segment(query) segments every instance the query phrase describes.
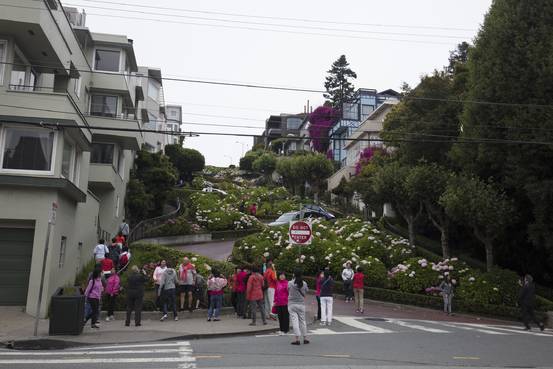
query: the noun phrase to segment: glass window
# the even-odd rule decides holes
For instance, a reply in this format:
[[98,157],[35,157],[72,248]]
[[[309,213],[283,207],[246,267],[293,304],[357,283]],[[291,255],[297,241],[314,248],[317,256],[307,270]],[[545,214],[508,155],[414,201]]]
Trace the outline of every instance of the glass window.
[[159,100],[159,88],[158,84],[154,81],[153,80],[149,80],[148,87],[148,96],[154,100],[157,101]]
[[370,114],[374,111],[374,106],[370,105],[361,105],[361,109],[362,109],[361,113],[362,117],[362,121],[366,120]]
[[177,115],[177,111],[175,110],[171,110],[171,116],[176,117]]
[[120,68],[120,51],[109,50],[105,50],[97,49],[95,55],[95,69],[98,70],[104,71],[119,72]]
[[72,171],[73,167],[72,162],[74,158],[74,147],[65,137],[64,141],[62,159],[61,174],[67,179],[72,180]]
[[25,90],[25,83],[27,68],[28,68],[26,64],[18,54],[19,53],[15,53],[13,62],[11,75],[10,82],[10,89],[17,90],[21,90],[21,91]]
[[74,79],[74,92],[77,98],[80,98],[81,82],[81,77]]
[[5,67],[7,46],[7,41],[3,40],[0,40],[0,85],[3,84],[3,79]]
[[302,119],[300,118],[288,118],[287,121],[287,129],[291,130],[298,129],[299,129],[302,123]]
[[114,154],[114,144],[96,143],[92,143],[91,159],[91,163],[106,164],[113,164]]
[[92,95],[91,100],[91,107],[90,114],[96,116],[115,117],[117,110],[117,96],[99,95]]
[[358,104],[352,103],[344,103],[343,106],[343,119],[352,120],[357,120],[359,119],[358,112]]
[[59,267],[60,269],[63,268],[65,262],[66,248],[67,241],[67,237],[63,236],[61,238],[60,248],[59,261]]
[[2,168],[7,169],[44,171],[51,171],[53,145],[55,133],[49,130],[35,129],[31,130],[27,129],[15,128],[7,127],[6,132],[3,153],[3,159]]

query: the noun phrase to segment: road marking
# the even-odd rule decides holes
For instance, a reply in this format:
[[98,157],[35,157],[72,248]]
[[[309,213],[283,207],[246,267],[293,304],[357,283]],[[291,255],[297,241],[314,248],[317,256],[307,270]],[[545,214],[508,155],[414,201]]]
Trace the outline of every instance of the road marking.
[[477,331],[481,333],[493,335],[509,335],[508,333],[504,333],[490,330],[470,327],[467,327],[458,325],[445,323],[439,322],[435,322],[435,324],[437,324],[452,328],[454,328],[466,330]]
[[20,359],[0,360],[0,364],[77,364],[100,363],[114,364],[121,363],[159,363],[182,362],[195,362],[195,357],[154,357],[152,358],[93,358],[71,359]]
[[529,331],[525,331],[521,329],[517,330],[515,329],[511,329],[503,328],[495,326],[479,325],[471,323],[457,323],[459,324],[476,327],[485,327],[489,329],[511,332],[522,334],[526,334],[538,336],[549,337],[553,337],[553,335],[544,333],[533,332]]
[[375,332],[361,331],[344,331],[340,332],[331,330],[326,328],[320,328],[310,331],[309,330],[309,335],[342,335],[363,334],[370,334]]
[[418,330],[434,333],[450,333],[449,331],[433,328],[431,328],[415,324],[414,324],[399,320],[390,319],[388,322],[399,325],[400,326]]
[[[96,346],[90,347],[88,348],[96,350],[103,349],[109,349],[132,348],[141,348],[164,347],[175,347],[190,346],[190,342],[186,341],[180,341],[182,342],[170,343],[155,343],[153,342],[149,344],[138,344],[118,345],[116,344],[108,346]],[[82,351],[84,348],[72,348],[67,351]]]
[[5,356],[62,356],[81,355],[85,356],[89,355],[102,355],[125,354],[149,354],[172,353],[190,353],[194,352],[190,349],[156,349],[152,350],[128,350],[106,351],[57,351],[35,352],[24,352],[16,351],[4,352],[0,352],[0,357]]
[[224,357],[221,355],[202,355],[198,356],[195,356],[196,359],[221,359]]
[[322,355],[323,357],[336,358],[350,358],[351,356],[347,354],[325,354],[327,355]]
[[468,357],[462,356],[454,356],[453,359],[458,360],[480,360],[480,358],[478,357],[474,357],[466,356]]
[[375,326],[370,325],[360,321],[352,317],[334,317],[335,320],[340,322],[344,324],[361,330],[372,333],[393,333],[393,331]]

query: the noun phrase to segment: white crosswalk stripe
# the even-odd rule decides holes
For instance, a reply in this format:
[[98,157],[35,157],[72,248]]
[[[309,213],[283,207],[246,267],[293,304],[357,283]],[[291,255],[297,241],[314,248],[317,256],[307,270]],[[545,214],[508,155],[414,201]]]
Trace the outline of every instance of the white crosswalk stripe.
[[365,323],[353,317],[346,317],[338,316],[334,318],[335,320],[346,325],[365,331],[372,333],[393,333],[390,330],[371,325]]
[[193,350],[189,342],[184,341],[173,343],[161,343],[101,346],[67,350],[59,350],[35,352],[21,351],[0,351],[0,365],[19,365],[23,364],[32,365],[47,365],[56,364],[72,366],[79,364],[111,364],[115,368],[119,364],[129,366],[125,364],[153,364],[174,363],[174,369],[192,369],[196,368],[196,360],[193,354]]
[[449,333],[449,331],[428,327],[399,320],[387,320],[391,323],[396,324],[400,326],[422,331],[434,333]]

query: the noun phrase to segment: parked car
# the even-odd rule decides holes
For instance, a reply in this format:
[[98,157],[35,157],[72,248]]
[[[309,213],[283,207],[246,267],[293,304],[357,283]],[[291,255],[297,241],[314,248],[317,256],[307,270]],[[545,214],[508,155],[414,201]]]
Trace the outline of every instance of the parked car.
[[202,189],[202,192],[213,193],[218,193],[224,196],[228,195],[226,194],[228,193],[224,191],[216,188],[210,187],[206,187]]
[[[326,220],[332,220],[336,217],[330,213],[319,207],[321,209],[312,209],[307,207],[303,207],[303,219],[316,218],[323,218]],[[280,226],[285,224],[289,224],[291,220],[292,221],[299,220],[301,215],[300,211],[290,212],[282,214],[278,219],[273,222],[267,224],[272,227],[275,226]]]
[[319,213],[317,214],[323,215],[326,220],[332,220],[336,218],[336,216],[323,208],[321,206],[313,204],[307,204],[303,206],[304,213],[305,212],[310,212],[308,211]]

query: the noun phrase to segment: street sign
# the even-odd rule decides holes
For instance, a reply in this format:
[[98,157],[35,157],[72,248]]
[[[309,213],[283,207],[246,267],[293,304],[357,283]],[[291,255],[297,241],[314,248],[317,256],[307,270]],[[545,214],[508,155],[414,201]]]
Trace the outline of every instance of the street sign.
[[289,229],[289,235],[290,243],[294,244],[303,245],[307,245],[311,244],[312,236],[312,231],[311,224],[307,222],[303,221],[291,221]]

